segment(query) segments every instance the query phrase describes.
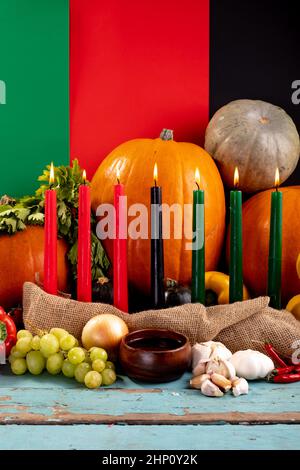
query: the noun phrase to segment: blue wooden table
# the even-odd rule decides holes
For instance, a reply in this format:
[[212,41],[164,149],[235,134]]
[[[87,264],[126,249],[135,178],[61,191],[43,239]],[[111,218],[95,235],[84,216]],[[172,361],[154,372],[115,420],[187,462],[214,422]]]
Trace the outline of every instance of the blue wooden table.
[[193,449],[300,449],[300,383],[285,385],[279,385],[262,382],[250,383],[250,391],[248,395],[235,398],[229,394],[221,398],[210,398],[202,396],[199,391],[188,389],[189,373],[176,382],[154,386],[136,383],[125,377],[120,377],[113,387],[88,390],[71,379],[60,376],[54,377],[44,373],[37,378],[29,374],[19,377],[12,376],[8,367],[0,366],[0,449],[140,449]]

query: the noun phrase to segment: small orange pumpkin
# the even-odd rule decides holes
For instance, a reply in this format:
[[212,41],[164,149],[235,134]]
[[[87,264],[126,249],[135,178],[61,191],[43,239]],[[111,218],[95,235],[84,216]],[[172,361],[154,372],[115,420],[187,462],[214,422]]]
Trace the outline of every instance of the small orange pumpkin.
[[[170,206],[176,203],[182,205],[192,203],[193,193],[195,187],[195,168],[199,168],[201,176],[201,186],[205,191],[205,230],[206,252],[206,270],[216,269],[224,237],[225,221],[225,204],[223,184],[217,168],[213,160],[205,150],[196,145],[189,143],[179,143],[172,140],[172,134],[164,130],[160,138],[152,139],[135,139],[122,144],[112,151],[100,165],[93,178],[91,185],[92,206],[95,211],[101,203],[113,203],[113,188],[116,183],[116,171],[119,164],[120,170],[120,180],[125,186],[125,191],[128,198],[128,207],[135,203],[141,203],[145,205],[150,215],[150,188],[153,184],[153,168],[156,161],[158,168],[158,185],[162,186],[163,202]],[[133,286],[142,291],[149,292],[150,288],[150,239],[128,239],[128,268],[129,280]],[[164,241],[165,276],[183,283],[189,283],[191,279],[191,251],[186,249],[186,239],[183,234],[182,239],[174,239],[171,232],[171,238]],[[111,240],[104,240],[105,249],[112,260],[113,249]],[[187,227],[192,227],[192,213],[187,218]],[[148,222],[150,227],[150,216]]]
[[[7,309],[22,303],[22,295],[23,285],[25,281],[35,282],[35,274],[39,273],[41,282],[43,281],[44,245],[44,231],[43,227],[35,226],[29,226],[24,230],[11,235],[3,234],[0,235],[0,305]],[[60,291],[67,291],[68,269],[66,256],[67,250],[67,244],[63,239],[58,239],[58,286]]]

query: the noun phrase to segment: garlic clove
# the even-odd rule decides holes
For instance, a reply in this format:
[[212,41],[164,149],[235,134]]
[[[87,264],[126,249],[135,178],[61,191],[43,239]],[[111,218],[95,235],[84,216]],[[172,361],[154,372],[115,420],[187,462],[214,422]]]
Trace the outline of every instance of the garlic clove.
[[211,377],[207,374],[203,374],[192,378],[190,381],[190,384],[191,388],[197,389],[201,389],[201,387],[204,381],[210,378]]
[[232,387],[232,382],[220,374],[214,373],[210,376],[210,379],[213,383],[219,387],[225,392],[229,391]]
[[216,385],[208,379],[202,383],[201,390],[202,394],[209,397],[221,397],[224,395],[222,391],[219,389],[217,385]]
[[231,380],[235,377],[236,373],[236,371],[234,365],[230,362],[226,360],[222,360],[220,361],[223,366],[225,370],[225,373],[221,375],[223,375],[230,380]]
[[196,343],[192,348],[192,368],[194,368],[200,363],[204,363],[208,362],[211,354],[212,350],[210,346],[203,343]]
[[192,372],[193,374],[193,376],[198,376],[204,374],[205,374],[206,370],[206,363],[198,363],[195,367]]
[[248,382],[243,378],[235,378],[232,382],[232,392],[235,397],[239,396],[243,394],[248,394],[249,388]]

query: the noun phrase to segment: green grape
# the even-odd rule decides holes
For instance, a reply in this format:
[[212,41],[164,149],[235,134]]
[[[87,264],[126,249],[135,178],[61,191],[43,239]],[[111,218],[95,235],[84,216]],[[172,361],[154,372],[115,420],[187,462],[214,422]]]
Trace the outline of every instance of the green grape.
[[23,330],[19,330],[17,333],[17,338],[18,340],[22,338],[29,337],[30,339],[32,338],[32,334],[28,331],[24,329]]
[[101,374],[96,371],[90,371],[85,375],[84,382],[86,386],[87,387],[91,389],[97,388],[101,385],[102,379]]
[[26,354],[27,353],[22,353],[16,349],[16,346],[13,346],[10,353],[10,356],[13,356],[15,358],[25,358]]
[[76,340],[75,337],[69,334],[66,335],[60,339],[60,348],[63,350],[67,351],[73,348],[75,345]]
[[29,337],[23,337],[19,339],[16,344],[16,350],[21,353],[25,355],[26,354],[31,350],[31,338]]
[[60,328],[51,328],[50,332],[49,333],[54,335],[59,341],[69,333],[64,329]]
[[106,363],[101,359],[95,359],[92,363],[92,369],[100,373],[101,372],[106,368]]
[[32,351],[27,354],[26,359],[28,369],[30,373],[34,375],[38,375],[41,374],[45,367],[45,359],[40,351]]
[[40,340],[40,349],[44,357],[47,358],[56,353],[59,351],[59,342],[57,338],[52,334],[47,334],[43,336],[42,336]]
[[27,369],[27,367],[26,360],[23,358],[17,358],[13,360],[11,364],[11,368],[12,372],[16,375],[21,375],[25,373]]
[[79,346],[79,342],[77,338],[75,338],[75,347],[78,347]]
[[38,351],[40,348],[40,337],[37,335],[36,335],[32,338],[31,342],[31,346],[33,350]]
[[104,360],[102,361],[106,362],[108,358],[107,352],[102,348],[94,347],[90,349],[90,356],[92,361],[99,359]]
[[68,358],[71,363],[76,365],[82,363],[85,359],[85,353],[83,349],[79,347],[73,347],[68,353]]
[[75,369],[74,376],[78,383],[84,383],[84,379],[86,374],[91,370],[91,366],[87,362],[83,362],[79,364],[78,364]]
[[101,373],[102,377],[102,381],[103,385],[112,385],[116,380],[117,379],[115,371],[112,369],[104,369]]
[[46,364],[47,371],[52,375],[56,375],[60,373],[61,372],[64,359],[63,354],[60,352],[58,352],[48,357]]
[[107,369],[111,369],[115,370],[115,366],[113,362],[109,361],[107,361],[105,367]]
[[74,376],[75,369],[77,366],[71,363],[70,362],[68,359],[65,359],[62,366],[62,371],[63,375],[69,378],[73,378]]

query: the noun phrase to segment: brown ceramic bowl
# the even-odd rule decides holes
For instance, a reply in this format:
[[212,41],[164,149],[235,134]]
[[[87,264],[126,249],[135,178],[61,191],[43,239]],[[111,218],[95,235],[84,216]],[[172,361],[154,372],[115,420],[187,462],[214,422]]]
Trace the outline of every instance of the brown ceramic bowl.
[[133,379],[141,381],[159,383],[171,381],[180,377],[189,368],[191,357],[191,346],[188,339],[185,335],[173,331],[162,329],[143,329],[127,334],[122,340],[120,346],[120,354],[119,358],[124,371],[127,375]]

